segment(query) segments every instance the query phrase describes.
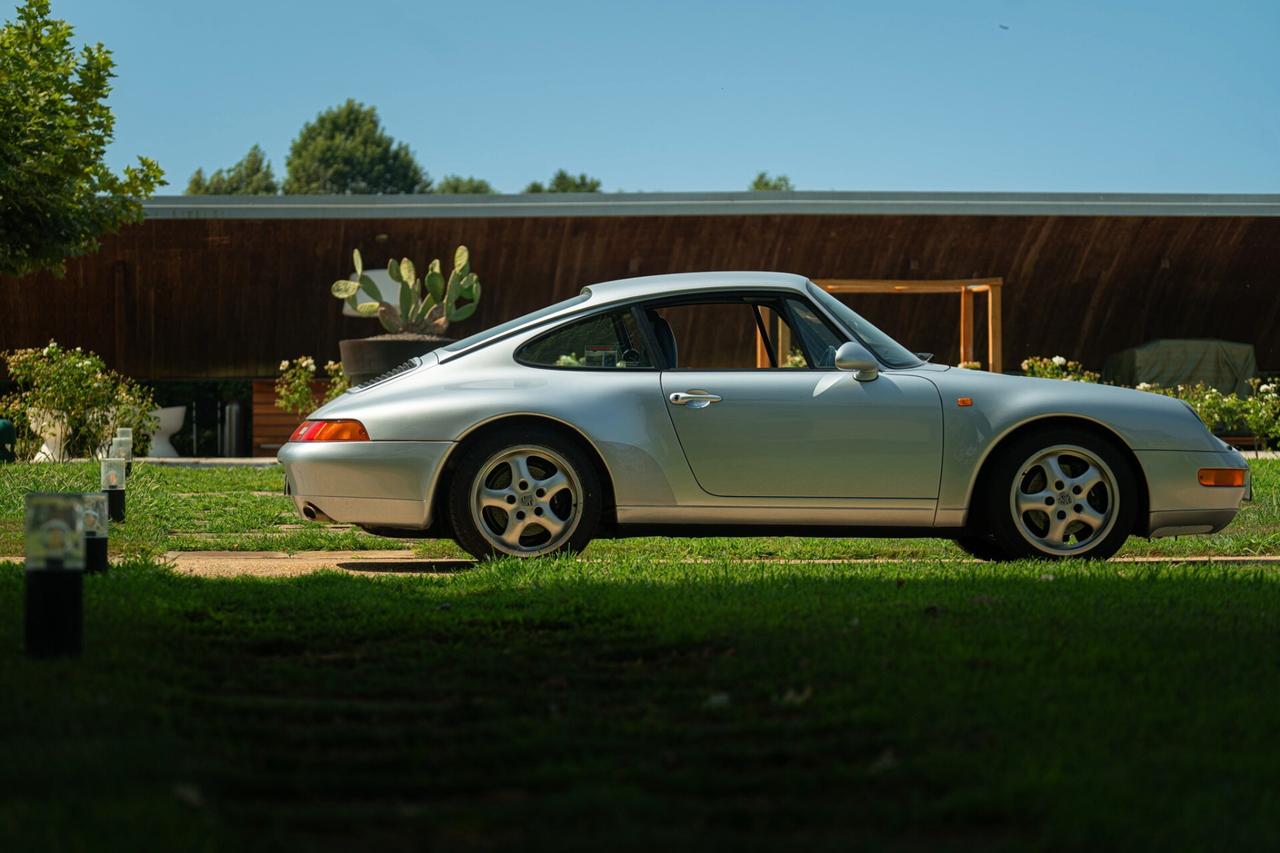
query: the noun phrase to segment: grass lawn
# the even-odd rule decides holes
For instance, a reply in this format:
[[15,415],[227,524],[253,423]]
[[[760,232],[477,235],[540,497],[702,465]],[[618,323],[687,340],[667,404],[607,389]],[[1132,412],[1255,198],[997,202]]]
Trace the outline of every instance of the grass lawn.
[[[112,527],[111,554],[120,557],[158,557],[169,551],[271,550],[276,551],[414,549],[424,557],[466,557],[451,541],[397,540],[372,536],[347,525],[328,525],[301,518],[284,495],[282,468],[214,468],[192,469],[137,463],[128,485],[128,523]],[[960,559],[966,556],[946,539],[880,539],[763,538],[642,539],[595,542],[584,554],[589,560],[646,556],[658,559],[790,558],[795,559],[937,558]],[[1222,555],[1280,555],[1280,459],[1251,460],[1256,497],[1224,532],[1211,537],[1187,537],[1149,541],[1132,537],[1121,555],[1139,556]],[[13,465],[0,469],[0,557],[22,555],[22,509],[24,495],[30,491],[86,491],[98,488],[99,467],[92,463]]]
[[[1280,845],[1280,580],[1271,564],[971,562],[936,540],[637,540],[596,544],[579,560],[506,561],[405,574],[325,572],[287,579],[209,579],[180,575],[153,558],[171,549],[341,549],[379,546],[384,540],[295,520],[282,500],[279,470],[176,470],[139,466],[130,488],[130,522],[113,531],[113,548],[124,557],[107,576],[86,577],[86,654],[77,661],[33,662],[20,655],[22,565],[0,562],[0,606],[6,633],[0,663],[0,835],[7,849],[484,849],[526,847],[578,850],[678,848],[1062,849],[1095,848],[1256,849]],[[1152,543],[1131,540],[1128,554],[1280,554],[1279,462],[1254,463],[1257,499],[1223,536]],[[87,465],[0,468],[0,555],[18,553],[21,493],[32,488],[88,488],[97,477]],[[457,554],[451,546],[423,543],[423,557]],[[847,562],[782,562],[770,556]]]

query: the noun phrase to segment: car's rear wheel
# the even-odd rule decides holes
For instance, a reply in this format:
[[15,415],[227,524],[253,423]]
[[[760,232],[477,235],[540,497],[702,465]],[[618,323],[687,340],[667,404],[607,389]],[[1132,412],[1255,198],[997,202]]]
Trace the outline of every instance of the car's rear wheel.
[[449,498],[450,518],[455,539],[467,551],[480,559],[503,556],[530,557],[580,551],[591,541],[598,527],[602,508],[602,489],[595,465],[579,444],[551,427],[528,427],[517,430],[498,430],[464,447],[451,486]]
[[1085,429],[1055,428],[1030,433],[1015,440],[994,459],[988,476],[983,477],[982,516],[994,546],[1012,558],[1110,558],[1121,548],[1133,528],[1138,502],[1138,487],[1135,473],[1125,455],[1110,441]]

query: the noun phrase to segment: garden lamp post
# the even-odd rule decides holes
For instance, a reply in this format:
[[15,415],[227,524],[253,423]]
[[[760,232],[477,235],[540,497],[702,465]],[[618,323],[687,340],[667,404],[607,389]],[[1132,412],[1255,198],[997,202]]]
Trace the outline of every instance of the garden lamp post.
[[101,469],[101,489],[106,493],[108,501],[108,516],[111,522],[121,523],[125,522],[126,492],[126,460],[118,457],[109,457],[102,460]]
[[64,493],[28,493],[25,499],[25,594],[24,607],[25,649],[28,656],[40,658],[80,655],[83,643],[83,573],[85,566],[84,502],[81,495]]
[[[120,458],[125,460],[126,476],[132,476],[132,447],[131,428],[127,437],[118,435],[110,441],[110,457],[115,458]],[[121,429],[118,433],[126,430]]]
[[109,566],[108,561],[108,495],[104,492],[93,492],[83,494],[83,522],[85,537],[85,571],[90,572],[106,572]]

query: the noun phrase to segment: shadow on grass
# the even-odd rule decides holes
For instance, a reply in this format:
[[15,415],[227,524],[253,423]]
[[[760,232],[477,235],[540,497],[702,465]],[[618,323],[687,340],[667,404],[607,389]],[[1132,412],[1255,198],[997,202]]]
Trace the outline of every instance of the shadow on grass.
[[[0,655],[0,752],[0,792],[16,802],[8,814],[25,840],[48,835],[33,819],[55,814],[55,799],[105,795],[191,803],[192,821],[255,847],[282,849],[555,847],[562,850],[803,846],[807,849],[1074,849],[1107,838],[1114,846],[1261,849],[1276,842],[1280,824],[1272,793],[1280,782],[1275,636],[1280,635],[1280,587],[1271,571],[1245,566],[921,563],[912,565],[666,564],[627,562],[422,560],[414,563],[359,561],[343,568],[391,575],[383,579],[331,572],[286,579],[201,579],[142,564],[121,566],[86,583],[86,658],[55,669]],[[0,576],[0,618],[20,625],[20,581]],[[105,825],[84,820],[59,824],[63,839],[90,838]]]
[[418,575],[427,574],[432,575],[455,574],[475,568],[477,564],[474,560],[456,559],[438,559],[382,561],[361,559],[336,563],[337,568],[357,573]]

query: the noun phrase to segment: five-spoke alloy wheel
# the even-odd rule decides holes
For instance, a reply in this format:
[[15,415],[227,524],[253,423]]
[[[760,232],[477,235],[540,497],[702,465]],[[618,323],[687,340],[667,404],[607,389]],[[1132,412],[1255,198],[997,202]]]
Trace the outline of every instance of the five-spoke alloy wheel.
[[1040,550],[1052,556],[1069,556],[1089,549],[1091,545],[1103,539],[1115,523],[1118,499],[1115,477],[1108,465],[1085,448],[1073,445],[1057,445],[1033,453],[1021,466],[1009,491],[1010,510],[1024,539]]
[[1139,492],[1132,466],[1112,442],[1089,430],[1064,427],[1028,433],[1000,450],[980,482],[981,494],[975,494],[974,507],[994,552],[1010,558],[1056,558],[1077,557],[1105,559],[1116,553],[1134,527]]
[[594,465],[577,443],[551,428],[520,430],[519,437],[506,431],[489,435],[463,449],[450,494],[451,521],[457,542],[477,557],[503,556],[532,557],[555,553],[562,550],[579,551],[589,542],[598,523],[601,508],[599,478]]

